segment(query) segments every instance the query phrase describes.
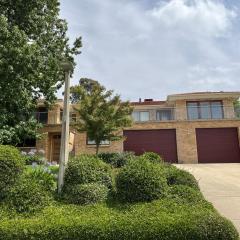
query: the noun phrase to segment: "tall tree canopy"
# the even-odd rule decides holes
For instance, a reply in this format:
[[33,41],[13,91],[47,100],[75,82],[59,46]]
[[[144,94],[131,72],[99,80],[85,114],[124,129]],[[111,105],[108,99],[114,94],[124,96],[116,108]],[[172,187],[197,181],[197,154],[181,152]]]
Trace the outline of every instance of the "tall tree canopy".
[[115,141],[119,140],[123,138],[122,133],[122,129],[131,125],[132,121],[131,114],[133,110],[129,102],[122,102],[119,95],[114,95],[112,90],[106,90],[104,86],[100,85],[97,81],[85,78],[80,80],[79,85],[71,87],[71,93],[72,103],[76,104],[75,110],[79,113],[79,117],[75,125],[76,129],[81,132],[86,132],[89,140],[95,141],[96,147],[96,153],[98,153],[99,147],[102,141]]
[[72,47],[70,47],[67,35],[67,25],[66,21],[59,18],[60,5],[58,0],[0,0],[0,143],[11,143],[16,144],[21,140],[22,134],[27,135],[32,135],[36,134],[37,123],[32,117],[36,107],[37,101],[40,97],[44,97],[47,103],[52,103],[55,99],[55,93],[63,85],[64,77],[60,65],[62,61],[67,59],[74,64],[74,55],[80,54],[81,42],[81,38],[77,38]]

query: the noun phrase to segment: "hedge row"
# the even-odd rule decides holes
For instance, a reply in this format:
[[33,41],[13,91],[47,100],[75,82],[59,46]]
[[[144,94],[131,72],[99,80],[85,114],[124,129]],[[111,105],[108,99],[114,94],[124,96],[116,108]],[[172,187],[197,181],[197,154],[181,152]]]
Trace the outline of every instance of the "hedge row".
[[71,205],[65,205],[52,207],[48,207],[41,215],[27,219],[25,218],[0,221],[0,240],[23,240],[27,239],[38,240],[96,240],[174,240],[238,240],[238,234],[232,224],[227,220],[219,216],[213,209],[211,205],[204,203],[192,206],[188,204],[178,204],[175,200],[159,200],[151,203],[147,203],[132,205],[123,205],[108,207],[104,205],[87,206],[83,207]]

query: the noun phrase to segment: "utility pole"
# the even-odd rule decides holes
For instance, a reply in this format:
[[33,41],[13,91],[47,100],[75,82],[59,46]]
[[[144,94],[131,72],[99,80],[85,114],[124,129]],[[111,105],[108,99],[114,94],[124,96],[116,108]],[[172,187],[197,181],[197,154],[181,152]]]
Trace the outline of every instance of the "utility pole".
[[64,182],[64,176],[66,165],[68,161],[69,153],[69,127],[70,101],[70,74],[73,69],[72,63],[68,62],[64,62],[60,65],[64,71],[65,77],[65,81],[64,102],[63,111],[62,126],[61,139],[60,160],[59,166],[58,185],[58,193],[61,193]]

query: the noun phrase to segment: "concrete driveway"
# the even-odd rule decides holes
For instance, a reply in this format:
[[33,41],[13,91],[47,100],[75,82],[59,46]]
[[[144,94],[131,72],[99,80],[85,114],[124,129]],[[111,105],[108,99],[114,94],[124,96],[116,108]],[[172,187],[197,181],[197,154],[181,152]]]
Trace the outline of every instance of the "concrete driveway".
[[178,167],[186,170],[193,174],[198,181],[202,192],[207,200],[212,203],[219,212],[224,216],[232,221],[240,233],[240,164],[186,164],[181,165],[175,165]]

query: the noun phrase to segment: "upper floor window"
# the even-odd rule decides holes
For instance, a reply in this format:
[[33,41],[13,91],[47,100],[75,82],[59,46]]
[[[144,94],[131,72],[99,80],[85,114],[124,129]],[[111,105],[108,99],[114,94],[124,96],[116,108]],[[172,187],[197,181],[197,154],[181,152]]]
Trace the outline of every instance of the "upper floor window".
[[138,122],[141,121],[139,122],[144,121],[149,121],[150,119],[150,115],[148,111],[134,111],[132,114],[134,121]]
[[[87,145],[96,145],[96,142],[93,140],[87,139]],[[100,145],[110,145],[110,141],[108,140],[103,140],[105,141],[101,141]]]
[[39,107],[37,111],[36,116],[38,122],[43,124],[47,124],[48,122],[48,109],[45,107]]
[[158,121],[162,121],[173,120],[174,119],[173,114],[173,109],[160,109],[162,110],[157,110],[156,117],[156,118]]
[[223,111],[222,102],[220,101],[201,101],[197,102],[189,102],[187,103],[187,107],[188,119],[192,120],[197,119],[222,119],[223,117]]

